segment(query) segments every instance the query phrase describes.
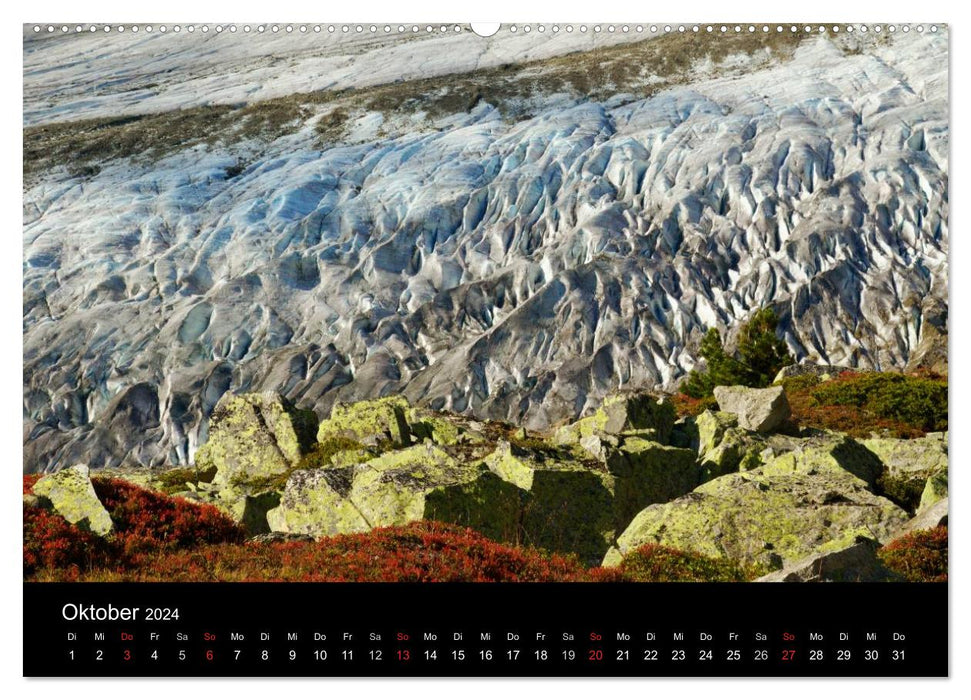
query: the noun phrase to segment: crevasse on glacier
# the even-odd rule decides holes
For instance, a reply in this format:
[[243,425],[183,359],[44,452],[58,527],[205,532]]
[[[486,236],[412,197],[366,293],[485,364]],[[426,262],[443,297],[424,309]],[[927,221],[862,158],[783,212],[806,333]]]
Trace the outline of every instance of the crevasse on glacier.
[[440,121],[434,130],[378,136],[371,117],[354,126],[367,136],[321,151],[308,128],[275,141],[235,175],[236,153],[200,146],[155,162],[113,161],[85,180],[52,173],[24,191],[24,469],[187,462],[207,436],[207,417],[224,391],[276,390],[321,414],[337,401],[399,392],[434,408],[512,420],[537,430],[578,415],[615,387],[672,387],[693,364],[697,340],[708,327],[731,329],[761,306],[772,305],[783,319],[786,340],[797,357],[850,366],[901,369],[939,353],[947,333],[947,41],[930,35],[897,38],[883,47],[849,57],[823,38],[801,45],[792,60],[741,76],[705,77],[642,100],[550,104],[527,120],[512,123],[487,103]]

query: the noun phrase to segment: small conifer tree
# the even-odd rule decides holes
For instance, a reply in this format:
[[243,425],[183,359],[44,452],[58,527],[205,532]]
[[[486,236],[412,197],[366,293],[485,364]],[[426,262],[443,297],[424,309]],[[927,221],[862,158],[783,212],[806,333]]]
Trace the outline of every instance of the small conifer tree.
[[706,371],[693,370],[681,387],[682,392],[694,398],[711,396],[715,386],[742,385],[754,387],[767,387],[781,368],[794,362],[783,339],[777,337],[778,317],[772,309],[761,309],[741,327],[739,334],[737,358],[727,353],[716,328],[709,329],[700,344],[700,356],[706,360]]

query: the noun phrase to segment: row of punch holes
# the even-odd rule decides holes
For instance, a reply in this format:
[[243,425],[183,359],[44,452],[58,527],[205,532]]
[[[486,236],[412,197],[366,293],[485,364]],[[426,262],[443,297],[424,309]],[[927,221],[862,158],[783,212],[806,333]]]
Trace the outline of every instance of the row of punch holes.
[[[349,24],[337,25],[304,24],[216,25],[108,25],[50,25],[33,25],[34,33],[104,32],[109,33],[177,33],[185,32],[246,33],[338,33],[386,33],[454,33],[473,30],[458,24],[440,25],[374,25]],[[528,34],[534,32],[556,34],[560,32],[601,33],[697,33],[724,34],[784,32],[853,33],[909,32],[940,31],[937,25],[823,25],[649,25],[639,24],[607,25],[511,24],[502,26],[502,31]]]

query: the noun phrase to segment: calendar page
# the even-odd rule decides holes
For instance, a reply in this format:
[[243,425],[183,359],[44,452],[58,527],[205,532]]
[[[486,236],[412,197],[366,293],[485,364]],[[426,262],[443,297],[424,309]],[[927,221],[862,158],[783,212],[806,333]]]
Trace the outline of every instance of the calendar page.
[[24,657],[26,676],[946,676],[948,672],[948,26],[940,23],[682,24],[630,23],[279,23],[27,24],[23,26],[23,575],[26,643],[48,651]]

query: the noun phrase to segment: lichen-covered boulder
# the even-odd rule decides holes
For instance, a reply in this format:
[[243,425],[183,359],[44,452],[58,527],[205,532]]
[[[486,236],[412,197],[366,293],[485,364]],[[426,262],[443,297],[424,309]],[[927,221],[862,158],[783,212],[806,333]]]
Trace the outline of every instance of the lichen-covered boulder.
[[520,490],[489,471],[484,465],[460,463],[435,444],[426,443],[382,455],[355,468],[352,487],[349,497],[360,513],[373,527],[399,525],[423,519],[437,520],[468,526],[494,539],[512,542],[516,537],[522,497]]
[[805,443],[801,439],[780,434],[766,435],[738,427],[738,418],[732,413],[705,411],[696,418],[697,438],[693,446],[697,450],[703,482],[732,472],[757,468],[777,456],[800,448]]
[[714,449],[721,443],[726,431],[739,425],[737,415],[727,412],[706,410],[695,417],[695,423],[697,436],[695,446],[699,456],[704,455]]
[[298,463],[302,454],[310,448],[316,426],[316,419],[311,411],[299,410],[278,394],[269,392],[237,395],[225,394],[217,404],[209,424],[209,439],[195,454],[195,463],[200,469],[215,468],[214,483],[222,485],[257,482],[273,476],[285,473]]
[[614,478],[602,464],[548,458],[544,455],[501,442],[498,447],[485,461],[489,468],[501,478],[526,492],[521,521],[525,544],[565,553],[576,553],[584,562],[597,563],[613,542],[617,530],[614,509]]
[[458,415],[442,413],[416,407],[410,409],[406,415],[413,442],[430,441],[437,445],[448,447],[462,442],[469,443],[477,443],[484,442],[485,438],[481,431],[481,424]]
[[[908,439],[874,438],[862,440],[862,444],[876,455],[885,466],[879,480],[879,485],[884,495],[912,511],[918,508],[929,479],[937,477],[935,486],[939,487],[942,481],[946,488],[948,464],[948,447],[946,433],[935,433],[922,438]],[[929,499],[934,497],[932,492]]]
[[614,477],[614,509],[618,530],[623,529],[638,512],[649,505],[669,501],[693,490],[700,483],[701,473],[693,450],[667,446],[635,437],[628,437],[617,447],[607,449],[606,465],[610,475]]
[[932,529],[941,526],[947,526],[949,514],[949,499],[945,498],[936,502],[924,510],[920,512],[913,518],[907,522],[894,537],[914,531]]
[[618,447],[621,441],[615,436],[604,434],[586,436],[579,441],[579,447],[588,455],[592,458],[602,462],[606,462],[610,449]]
[[757,432],[766,433],[771,432],[789,418],[791,411],[784,389],[780,386],[774,386],[762,389],[758,389],[742,386],[719,386],[714,388],[714,395],[721,411],[728,412],[736,415],[740,427]]
[[860,535],[852,536],[848,544],[839,541],[826,544],[820,551],[769,574],[757,579],[758,582],[841,582],[884,581],[892,578],[892,574],[883,566],[876,554],[881,544],[874,539]]
[[760,434],[744,430],[737,427],[731,427],[726,430],[718,443],[706,451],[700,454],[699,461],[702,473],[702,480],[706,481],[735,471],[753,469],[763,464],[763,454],[767,446],[766,442]]
[[349,499],[354,467],[325,468],[300,470],[291,474],[280,498],[280,505],[266,512],[266,521],[271,531],[299,535],[308,535],[315,538],[359,532],[367,532],[372,526]]
[[769,442],[776,448],[769,448],[777,453],[767,460],[762,473],[773,474],[802,473],[823,475],[845,471],[863,481],[868,489],[873,491],[884,467],[873,453],[855,440],[841,433],[825,433],[818,436],[799,440],[784,439]]
[[311,536],[317,538],[334,535],[365,532],[371,529],[371,525],[349,499],[355,466],[295,471],[288,480],[278,506],[265,513],[268,526],[272,532]]
[[248,535],[253,536],[270,532],[267,516],[269,511],[279,506],[281,499],[281,493],[277,491],[267,491],[262,493],[252,494],[240,494],[234,501],[218,503],[229,516],[243,527]]
[[930,476],[927,480],[917,510],[918,514],[927,510],[932,507],[937,503],[948,498],[948,475],[947,471]]
[[633,431],[641,432],[643,437],[648,437],[662,443],[667,443],[670,439],[676,416],[673,405],[665,398],[646,393],[623,392],[609,395],[594,413],[571,424],[560,428],[554,433],[553,440],[557,445],[578,444],[582,438],[602,433],[615,435]]
[[337,403],[333,407],[329,418],[321,422],[317,434],[318,443],[337,437],[352,439],[364,445],[375,446],[405,447],[411,444],[412,436],[407,417],[410,407],[405,397],[395,395],[373,400],[357,402],[352,404]]
[[106,536],[113,530],[113,524],[110,515],[98,498],[91,481],[87,465],[79,464],[44,476],[36,482],[33,488],[34,495],[48,500],[56,511],[69,522],[100,536]]
[[[644,544],[652,543],[699,552],[711,556],[725,556],[742,563],[771,571],[820,551],[828,543],[856,534],[866,535],[884,541],[906,521],[906,512],[894,503],[873,493],[868,482],[845,468],[842,462],[853,463],[855,450],[842,439],[831,444],[781,455],[762,467],[717,478],[702,485],[690,493],[670,503],[653,505],[639,513],[618,539],[614,559]],[[852,464],[862,474],[873,473],[868,465]]]
[[784,367],[777,373],[773,383],[779,383],[787,378],[801,376],[812,376],[816,377],[821,381],[826,381],[846,370],[848,368],[831,365],[805,362],[800,364],[795,364]]

